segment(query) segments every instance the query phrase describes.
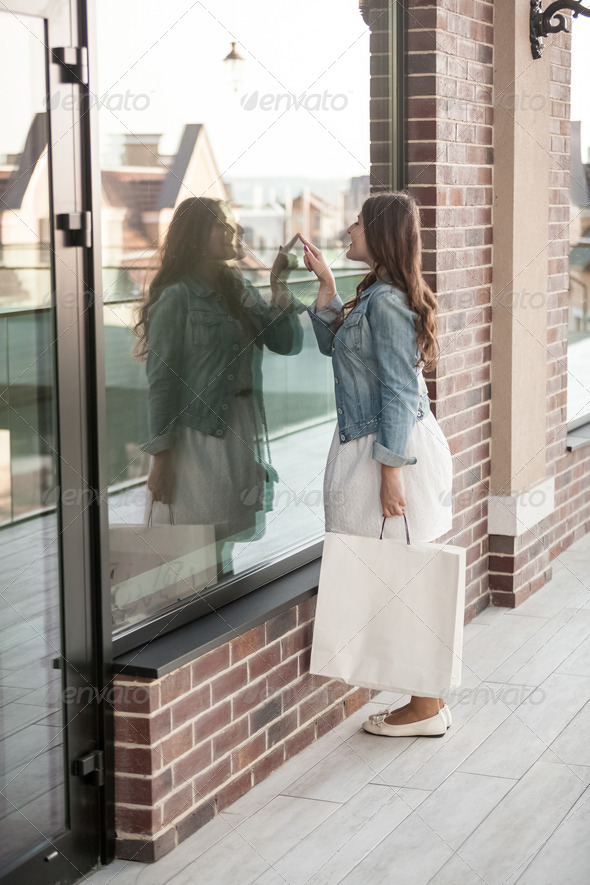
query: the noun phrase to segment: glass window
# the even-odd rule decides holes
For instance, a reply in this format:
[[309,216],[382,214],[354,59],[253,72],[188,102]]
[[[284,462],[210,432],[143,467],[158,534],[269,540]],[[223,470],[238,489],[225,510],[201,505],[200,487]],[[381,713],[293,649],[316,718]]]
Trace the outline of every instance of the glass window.
[[331,361],[319,353],[306,309],[314,301],[317,285],[304,268],[298,231],[316,243],[330,259],[344,301],[353,295],[364,270],[344,258],[349,241],[346,231],[369,192],[369,33],[356,0],[301,1],[287,18],[268,0],[195,4],[104,0],[98,5],[98,92],[102,185],[102,240],[112,602],[115,634],[198,596],[214,608],[218,589],[323,537],[322,483],[325,460],[335,426]]
[[571,108],[572,130],[571,134],[569,292],[567,419],[570,430],[590,421],[590,109],[587,97],[587,86],[590,75],[590,57],[585,47],[590,35],[590,24],[580,19],[572,30],[572,77]]
[[[57,484],[56,472],[53,387],[53,313],[49,229],[49,200],[44,55],[34,49],[42,24],[32,17],[24,27],[19,18],[7,13],[2,15],[2,44],[12,59],[21,51],[29,66],[24,90],[4,90],[0,99],[2,119],[11,122],[4,127],[0,155],[0,526],[52,507],[51,494]],[[24,102],[22,96],[30,93],[36,100]]]
[[0,296],[0,707],[0,758],[2,769],[0,868],[6,873],[64,828],[67,814],[64,791],[64,722],[61,706],[61,671],[52,668],[52,660],[61,658],[60,603],[60,524],[56,504],[59,476],[55,358],[56,354],[53,253],[49,232],[51,175],[48,142],[46,30],[42,19],[0,10],[0,78],[15,85],[0,92]]

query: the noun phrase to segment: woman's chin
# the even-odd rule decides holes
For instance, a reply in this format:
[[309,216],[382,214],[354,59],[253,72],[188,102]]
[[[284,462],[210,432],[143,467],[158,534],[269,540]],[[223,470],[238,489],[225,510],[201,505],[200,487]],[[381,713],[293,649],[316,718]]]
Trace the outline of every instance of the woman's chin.
[[357,262],[366,263],[363,258],[359,258],[358,256],[354,254],[354,250],[350,255],[350,251],[346,254],[346,258],[352,261]]

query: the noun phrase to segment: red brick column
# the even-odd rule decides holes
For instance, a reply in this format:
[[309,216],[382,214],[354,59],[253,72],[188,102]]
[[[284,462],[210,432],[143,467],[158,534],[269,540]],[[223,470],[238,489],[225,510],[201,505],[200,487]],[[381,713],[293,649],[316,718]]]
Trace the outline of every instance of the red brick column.
[[492,178],[493,160],[493,3],[475,0],[409,0],[408,13],[408,188],[422,206],[425,278],[438,297],[438,326],[441,359],[435,372],[426,377],[434,411],[454,453],[454,526],[448,538],[467,549],[466,620],[488,605],[487,481],[490,475],[491,321]]
[[424,264],[428,281],[438,297],[440,342],[443,355],[437,370],[427,379],[435,413],[450,443],[455,463],[453,541],[467,548],[467,621],[489,603],[514,607],[551,579],[551,559],[590,529],[590,452],[586,447],[570,453],[566,449],[569,174],[570,35],[553,35],[545,41],[551,62],[551,103],[549,257],[547,288],[547,476],[555,475],[556,510],[535,527],[533,539],[529,531],[515,537],[487,534],[487,498],[489,494],[491,415],[491,276],[494,116],[493,49],[494,4],[485,0],[408,0],[408,187],[421,203],[425,234]]

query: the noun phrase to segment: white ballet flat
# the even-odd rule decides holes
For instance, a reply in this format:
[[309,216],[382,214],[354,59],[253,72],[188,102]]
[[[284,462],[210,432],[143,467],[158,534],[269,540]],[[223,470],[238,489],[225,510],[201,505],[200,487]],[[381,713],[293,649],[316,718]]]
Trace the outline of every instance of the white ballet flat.
[[369,719],[362,723],[362,728],[369,733],[387,736],[418,736],[441,737],[447,732],[447,720],[440,709],[434,716],[414,722],[395,725],[387,723],[384,719],[393,711],[386,711],[381,714],[375,714]]
[[[447,728],[452,724],[452,716],[450,708],[445,701],[443,707],[438,711],[443,715]],[[394,712],[396,708],[392,708],[392,709],[369,715],[369,721],[374,722],[379,721]]]
[[452,715],[449,706],[445,703],[443,707],[439,712],[441,712],[445,718],[446,722],[447,728],[452,724]]

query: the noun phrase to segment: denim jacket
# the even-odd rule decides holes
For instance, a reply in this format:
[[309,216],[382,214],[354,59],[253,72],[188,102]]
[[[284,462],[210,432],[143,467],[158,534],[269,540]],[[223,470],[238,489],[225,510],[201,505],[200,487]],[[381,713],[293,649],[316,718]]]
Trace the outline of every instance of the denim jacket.
[[166,287],[156,302],[149,309],[149,332],[146,368],[148,383],[149,441],[143,448],[152,455],[173,447],[177,425],[181,424],[221,438],[226,435],[236,395],[252,394],[257,397],[263,414],[262,391],[262,345],[279,354],[296,354],[302,349],[303,331],[295,306],[289,310],[267,303],[252,284],[244,278],[241,302],[257,334],[252,335],[240,321],[228,313],[225,297],[204,283],[191,278]]
[[338,316],[343,303],[338,293],[321,309],[317,310],[317,301],[308,309],[321,353],[332,356],[333,364],[338,425],[341,444],[375,432],[376,436],[372,449],[372,458],[389,466],[401,466],[418,463],[415,456],[406,457],[406,450],[416,421],[424,418],[430,410],[430,402],[421,368],[415,368],[420,356],[416,343],[414,321],[418,315],[408,307],[405,295],[390,283],[378,281],[363,291],[356,307],[348,314],[343,324],[338,328]]

